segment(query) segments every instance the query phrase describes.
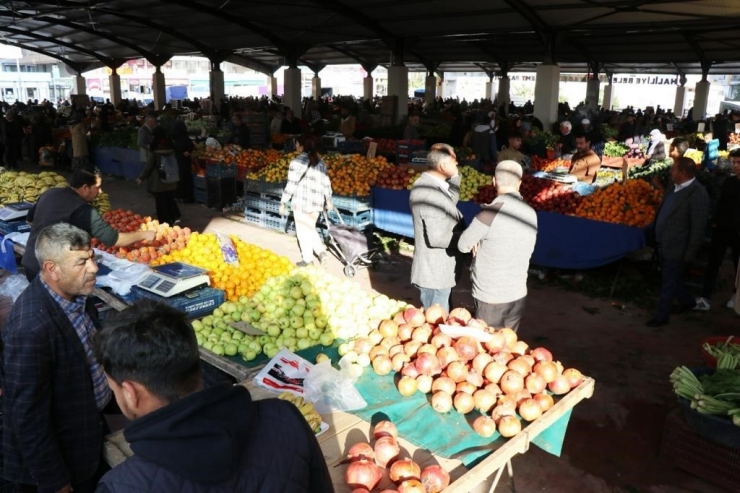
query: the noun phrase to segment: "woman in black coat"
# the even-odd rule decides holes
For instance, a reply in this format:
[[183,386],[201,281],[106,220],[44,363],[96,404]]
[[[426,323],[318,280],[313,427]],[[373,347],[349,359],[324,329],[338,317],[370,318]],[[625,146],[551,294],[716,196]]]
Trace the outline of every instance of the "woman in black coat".
[[187,134],[187,127],[183,121],[178,120],[175,124],[173,134],[173,140],[175,155],[178,164],[179,172],[179,178],[178,187],[176,193],[176,198],[184,203],[193,203],[194,199],[193,192],[192,167],[191,155],[194,149],[194,144]]

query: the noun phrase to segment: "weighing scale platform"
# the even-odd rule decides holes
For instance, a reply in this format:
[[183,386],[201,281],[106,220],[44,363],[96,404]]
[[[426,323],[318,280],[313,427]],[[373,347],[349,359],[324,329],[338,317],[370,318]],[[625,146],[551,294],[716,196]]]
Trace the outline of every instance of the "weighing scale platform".
[[210,284],[206,269],[201,268],[178,262],[158,266],[153,268],[153,272],[137,285],[139,288],[149,291],[156,295],[164,297],[172,297],[186,292],[194,288]]
[[33,208],[34,204],[29,202],[17,202],[6,204],[4,207],[0,208],[0,221],[10,222],[16,220],[25,218],[31,208]]

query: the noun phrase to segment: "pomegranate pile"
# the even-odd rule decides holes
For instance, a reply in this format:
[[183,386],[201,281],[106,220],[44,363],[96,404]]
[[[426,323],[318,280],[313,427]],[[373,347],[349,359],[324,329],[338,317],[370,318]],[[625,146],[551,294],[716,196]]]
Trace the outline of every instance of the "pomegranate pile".
[[[365,355],[377,375],[386,375],[394,371],[402,374],[396,385],[401,396],[410,396],[418,392],[430,395],[433,409],[443,414],[454,409],[464,415],[476,410],[482,415],[473,421],[473,429],[482,437],[491,437],[497,432],[504,437],[512,437],[521,431],[522,425],[516,414],[528,423],[534,421],[554,405],[553,396],[565,395],[583,382],[583,374],[575,368],[565,369],[559,361],[554,361],[551,352],[543,347],[531,348],[510,328],[493,329],[482,320],[473,318],[465,308],[455,308],[448,315],[440,305],[433,305],[425,311],[411,307],[391,318],[384,320],[366,337],[354,340],[353,350],[360,356]],[[465,336],[452,338],[440,329],[441,324],[477,329],[487,342],[482,343],[476,338]]]
[[391,421],[380,421],[374,426],[372,434],[375,441],[374,446],[367,442],[358,442],[351,446],[348,452],[347,457],[349,464],[345,473],[345,480],[348,486],[352,489],[352,493],[368,493],[378,486],[386,476],[392,481],[396,489],[383,489],[380,493],[438,493],[445,489],[450,483],[450,476],[440,465],[430,465],[422,470],[421,466],[409,458],[400,457],[401,450],[398,444],[398,432],[396,427]]

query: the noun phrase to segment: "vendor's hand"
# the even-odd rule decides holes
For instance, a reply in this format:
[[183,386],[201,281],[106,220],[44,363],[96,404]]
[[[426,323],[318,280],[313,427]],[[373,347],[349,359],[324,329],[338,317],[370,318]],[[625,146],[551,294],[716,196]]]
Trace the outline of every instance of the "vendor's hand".
[[144,235],[143,241],[151,242],[151,241],[155,240],[156,236],[156,231],[150,230],[148,230],[143,232],[144,233],[143,237]]
[[136,180],[136,184],[139,185],[143,184],[142,183],[142,180],[138,178]]
[[285,216],[287,215],[287,211],[286,206],[284,203],[281,203],[279,207],[279,215],[281,216]]
[[477,243],[475,244],[474,244],[471,250],[472,255],[474,258],[477,254],[478,248],[479,248],[479,244]]
[[331,210],[335,209],[335,207],[330,199],[326,199],[326,208],[327,210]]

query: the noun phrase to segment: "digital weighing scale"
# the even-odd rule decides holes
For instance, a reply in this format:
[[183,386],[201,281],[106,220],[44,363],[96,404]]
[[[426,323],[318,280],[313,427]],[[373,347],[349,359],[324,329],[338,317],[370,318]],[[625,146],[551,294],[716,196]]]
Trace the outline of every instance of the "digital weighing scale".
[[28,202],[18,202],[14,203],[6,204],[4,207],[0,208],[0,221],[4,221],[8,222],[26,217],[29,211],[35,204]]
[[141,288],[163,297],[171,297],[202,285],[209,285],[209,278],[207,274],[207,270],[179,262],[153,267],[154,272],[146,277],[138,286]]

